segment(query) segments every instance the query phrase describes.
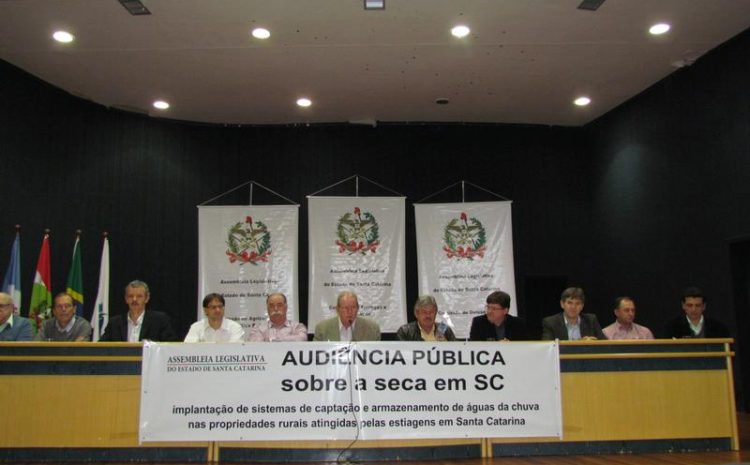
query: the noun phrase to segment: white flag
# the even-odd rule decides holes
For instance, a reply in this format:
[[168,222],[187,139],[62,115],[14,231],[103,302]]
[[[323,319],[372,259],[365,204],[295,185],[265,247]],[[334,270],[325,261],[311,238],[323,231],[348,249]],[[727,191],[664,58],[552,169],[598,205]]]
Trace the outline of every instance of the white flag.
[[359,305],[359,315],[372,318],[378,322],[382,332],[396,332],[406,320],[405,268],[405,199],[401,197],[320,197],[308,196],[309,240],[309,299],[308,326],[312,331],[317,323],[336,314],[336,300],[339,293],[345,290],[357,292]]
[[197,320],[204,317],[201,301],[207,293],[220,293],[226,300],[226,317],[248,328],[267,319],[266,298],[270,293],[281,292],[286,296],[289,312],[289,319],[298,321],[298,227],[299,205],[250,205],[246,206],[199,206],[198,213],[198,305],[196,311]]
[[448,203],[442,204],[415,204],[415,224],[416,228],[419,289],[420,294],[431,294],[436,300],[441,318],[445,323],[452,324],[455,335],[460,338],[468,337],[472,318],[485,312],[485,298],[492,292],[500,290],[507,292],[511,297],[510,314],[516,315],[514,262],[513,253],[511,202]]
[[102,250],[99,281],[98,291],[91,320],[92,330],[92,338],[93,342],[97,342],[106,327],[108,323],[109,311],[109,247],[108,238],[105,236]]

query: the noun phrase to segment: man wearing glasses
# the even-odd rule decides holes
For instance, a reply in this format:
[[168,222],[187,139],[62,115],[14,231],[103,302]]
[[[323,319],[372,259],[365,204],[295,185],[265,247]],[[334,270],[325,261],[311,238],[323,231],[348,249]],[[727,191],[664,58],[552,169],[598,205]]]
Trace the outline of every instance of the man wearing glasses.
[[0,292],[0,341],[31,341],[33,336],[31,324],[28,319],[13,314],[14,308],[12,297],[9,294]]
[[490,294],[486,299],[485,314],[473,318],[471,327],[469,340],[474,341],[491,341],[526,340],[529,338],[527,329],[524,320],[509,314],[509,308],[511,303],[511,299],[510,295],[502,291],[497,291]]
[[230,319],[224,317],[225,311],[225,300],[223,296],[217,293],[212,293],[205,296],[202,303],[205,318],[192,324],[184,342],[243,342],[245,335],[244,330],[240,324]]
[[45,320],[35,338],[38,341],[51,341],[72,342],[91,341],[92,329],[88,321],[75,315],[76,309],[71,296],[63,292],[57,294],[54,299],[54,303],[52,311],[54,318]]

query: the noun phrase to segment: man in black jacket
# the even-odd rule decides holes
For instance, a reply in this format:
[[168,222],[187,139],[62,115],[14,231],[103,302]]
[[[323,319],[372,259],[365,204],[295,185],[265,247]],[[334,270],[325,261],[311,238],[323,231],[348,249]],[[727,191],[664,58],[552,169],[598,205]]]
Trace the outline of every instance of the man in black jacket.
[[485,314],[473,318],[469,338],[472,341],[503,340],[526,340],[529,338],[527,329],[524,320],[508,313],[511,301],[510,295],[501,291],[497,291],[490,294],[486,299]]
[[670,338],[717,338],[730,337],[728,328],[724,324],[719,321],[704,315],[706,305],[706,301],[701,289],[695,287],[691,287],[684,290],[683,293],[681,303],[684,314],[669,322],[665,331],[666,336]]
[[172,327],[170,319],[165,313],[145,309],[150,297],[149,287],[145,282],[136,280],[128,284],[125,289],[125,300],[129,309],[125,315],[118,315],[111,317],[100,341],[111,341],[136,342],[145,340],[160,341],[179,341]]

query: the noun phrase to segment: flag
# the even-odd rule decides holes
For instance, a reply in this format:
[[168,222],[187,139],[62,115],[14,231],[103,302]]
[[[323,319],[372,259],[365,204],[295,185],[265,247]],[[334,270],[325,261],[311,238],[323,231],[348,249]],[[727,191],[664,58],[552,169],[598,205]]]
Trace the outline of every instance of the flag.
[[66,284],[66,293],[71,297],[76,308],[76,316],[83,317],[83,291],[82,272],[81,257],[80,236],[77,236],[74,245],[72,260]]
[[17,232],[16,237],[13,243],[11,253],[10,259],[4,278],[2,286],[2,291],[10,295],[13,300],[14,306],[14,314],[19,315],[21,304],[20,257],[20,233]]
[[35,332],[39,330],[44,320],[51,316],[52,297],[51,292],[51,280],[50,276],[51,272],[50,259],[49,234],[45,234],[43,240],[38,260],[36,273],[32,289],[31,299],[29,311],[29,318],[32,322]]
[[109,311],[108,307],[109,299],[109,249],[108,238],[105,236],[102,250],[98,291],[91,320],[92,330],[93,335],[92,340],[95,342],[99,340],[108,323],[108,319]]

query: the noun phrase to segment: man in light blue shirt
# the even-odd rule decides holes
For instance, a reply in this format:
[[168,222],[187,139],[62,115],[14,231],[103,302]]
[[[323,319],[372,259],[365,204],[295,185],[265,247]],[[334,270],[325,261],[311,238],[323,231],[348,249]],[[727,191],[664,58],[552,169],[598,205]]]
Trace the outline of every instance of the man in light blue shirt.
[[13,314],[14,309],[13,300],[9,294],[0,292],[0,341],[31,341],[33,337],[32,327],[28,319]]
[[582,288],[571,287],[564,290],[561,296],[560,305],[563,311],[557,314],[544,318],[542,322],[543,330],[542,340],[583,340],[606,339],[595,314],[582,314],[585,301],[585,294]]

